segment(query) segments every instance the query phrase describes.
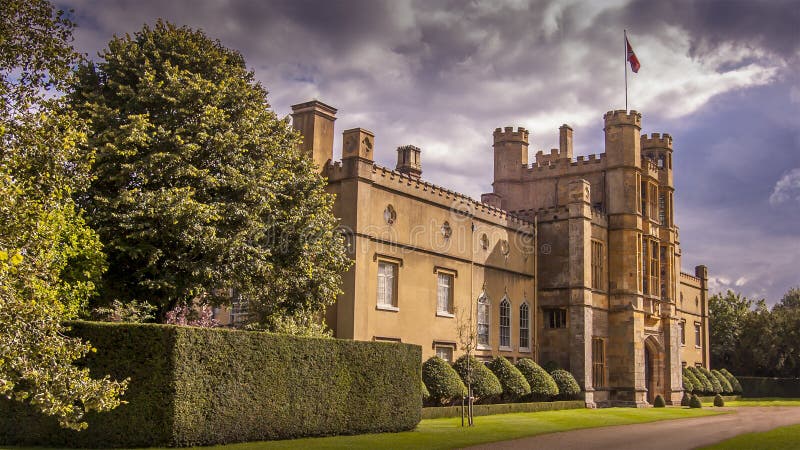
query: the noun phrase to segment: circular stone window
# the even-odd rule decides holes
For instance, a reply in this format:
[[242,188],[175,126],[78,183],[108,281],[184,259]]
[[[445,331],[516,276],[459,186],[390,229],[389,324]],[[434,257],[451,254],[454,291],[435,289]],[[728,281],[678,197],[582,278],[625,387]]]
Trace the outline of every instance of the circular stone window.
[[480,244],[481,248],[485,250],[489,248],[489,240],[488,236],[484,233],[481,237],[480,240]]
[[445,221],[440,230],[442,234],[445,239],[449,239],[452,235],[452,229],[449,223],[450,222]]
[[387,224],[391,225],[396,221],[397,215],[395,210],[392,205],[387,205],[387,206],[384,212],[384,219]]
[[501,252],[502,254],[507,256],[509,254],[510,250],[509,244],[507,240],[503,240],[500,242],[500,246]]

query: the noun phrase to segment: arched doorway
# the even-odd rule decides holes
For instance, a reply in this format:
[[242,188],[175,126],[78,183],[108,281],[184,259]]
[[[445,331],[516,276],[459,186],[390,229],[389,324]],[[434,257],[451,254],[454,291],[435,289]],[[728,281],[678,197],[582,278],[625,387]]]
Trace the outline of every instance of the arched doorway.
[[660,394],[667,400],[664,391],[665,383],[664,381],[665,361],[663,348],[655,337],[651,336],[645,339],[644,354],[644,363],[645,387],[647,390],[647,401],[652,404],[654,402],[656,395]]

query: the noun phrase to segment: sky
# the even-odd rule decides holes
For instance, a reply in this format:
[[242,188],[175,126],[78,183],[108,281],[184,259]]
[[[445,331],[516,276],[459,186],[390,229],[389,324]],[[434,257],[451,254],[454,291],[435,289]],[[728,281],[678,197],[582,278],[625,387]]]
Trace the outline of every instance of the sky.
[[680,230],[683,270],[692,273],[696,264],[708,265],[712,293],[730,289],[774,303],[791,287],[800,285],[800,25],[800,0],[649,1],[645,0],[576,1],[297,0],[277,1],[198,0],[69,0],[56,3],[61,8],[74,10],[76,48],[96,60],[113,35],[131,34],[159,18],[204,30],[207,35],[242,53],[257,79],[269,90],[270,105],[281,118],[291,113],[290,105],[316,98],[338,108],[334,160],[341,156],[341,131],[359,126],[375,132],[375,161],[394,168],[397,146],[411,144],[422,148],[423,179],[476,198],[492,189],[492,132],[496,127],[522,126],[530,130],[530,152],[558,147],[558,126],[566,122],[575,130],[575,156],[603,153],[603,113],[624,107],[624,28],[642,66],[637,74],[628,73],[628,107],[642,112],[643,132],[670,133],[674,138],[675,218]]

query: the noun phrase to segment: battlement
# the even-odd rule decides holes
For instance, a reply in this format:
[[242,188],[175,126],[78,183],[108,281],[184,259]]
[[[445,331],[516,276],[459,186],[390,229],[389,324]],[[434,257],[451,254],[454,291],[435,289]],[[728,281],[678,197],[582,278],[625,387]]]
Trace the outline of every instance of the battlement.
[[545,155],[541,150],[535,156],[535,162],[526,166],[527,172],[538,171],[542,171],[548,169],[554,169],[560,166],[567,166],[571,167],[584,166],[595,164],[601,164],[606,158],[606,153],[595,154],[591,154],[587,156],[578,156],[574,161],[570,158],[558,158],[559,152],[554,148],[549,155]]
[[503,129],[497,127],[494,131],[493,136],[495,144],[503,142],[515,142],[528,144],[529,131],[522,127],[518,127],[515,132],[512,126],[508,126]]
[[641,137],[641,149],[657,148],[661,148],[665,149],[672,150],[672,138],[670,134],[664,133],[663,135],[659,133],[653,133],[648,137],[645,133]]
[[616,125],[633,125],[641,128],[641,114],[635,110],[628,112],[624,110],[615,110],[613,111],[609,111],[604,114],[604,122],[606,127]]
[[[328,164],[326,172],[329,180],[334,181],[355,177],[370,178],[376,183],[392,188],[405,191],[418,198],[445,205],[451,208],[457,203],[462,205],[475,216],[493,222],[498,223],[510,228],[527,233],[533,233],[533,222],[514,215],[505,210],[496,207],[476,200],[466,195],[430,183],[410,174],[401,172],[376,164],[359,166],[358,174],[354,173],[351,167],[349,171],[347,165],[352,163],[338,161]],[[366,174],[362,168],[366,167]]]

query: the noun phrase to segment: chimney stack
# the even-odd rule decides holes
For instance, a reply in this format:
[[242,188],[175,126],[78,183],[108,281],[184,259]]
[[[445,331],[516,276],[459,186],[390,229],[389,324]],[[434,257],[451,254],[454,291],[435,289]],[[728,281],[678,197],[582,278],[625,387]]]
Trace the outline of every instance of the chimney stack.
[[559,129],[559,151],[561,159],[567,158],[571,159],[573,155],[573,130],[569,125],[563,124]]
[[421,149],[412,145],[397,147],[397,162],[396,169],[398,172],[405,173],[414,178],[419,178],[422,172],[421,165]]
[[303,103],[292,105],[292,126],[302,134],[302,142],[299,146],[300,151],[310,156],[320,171],[324,170],[325,166],[333,159],[333,149],[334,127],[337,109],[317,100],[313,100]]

